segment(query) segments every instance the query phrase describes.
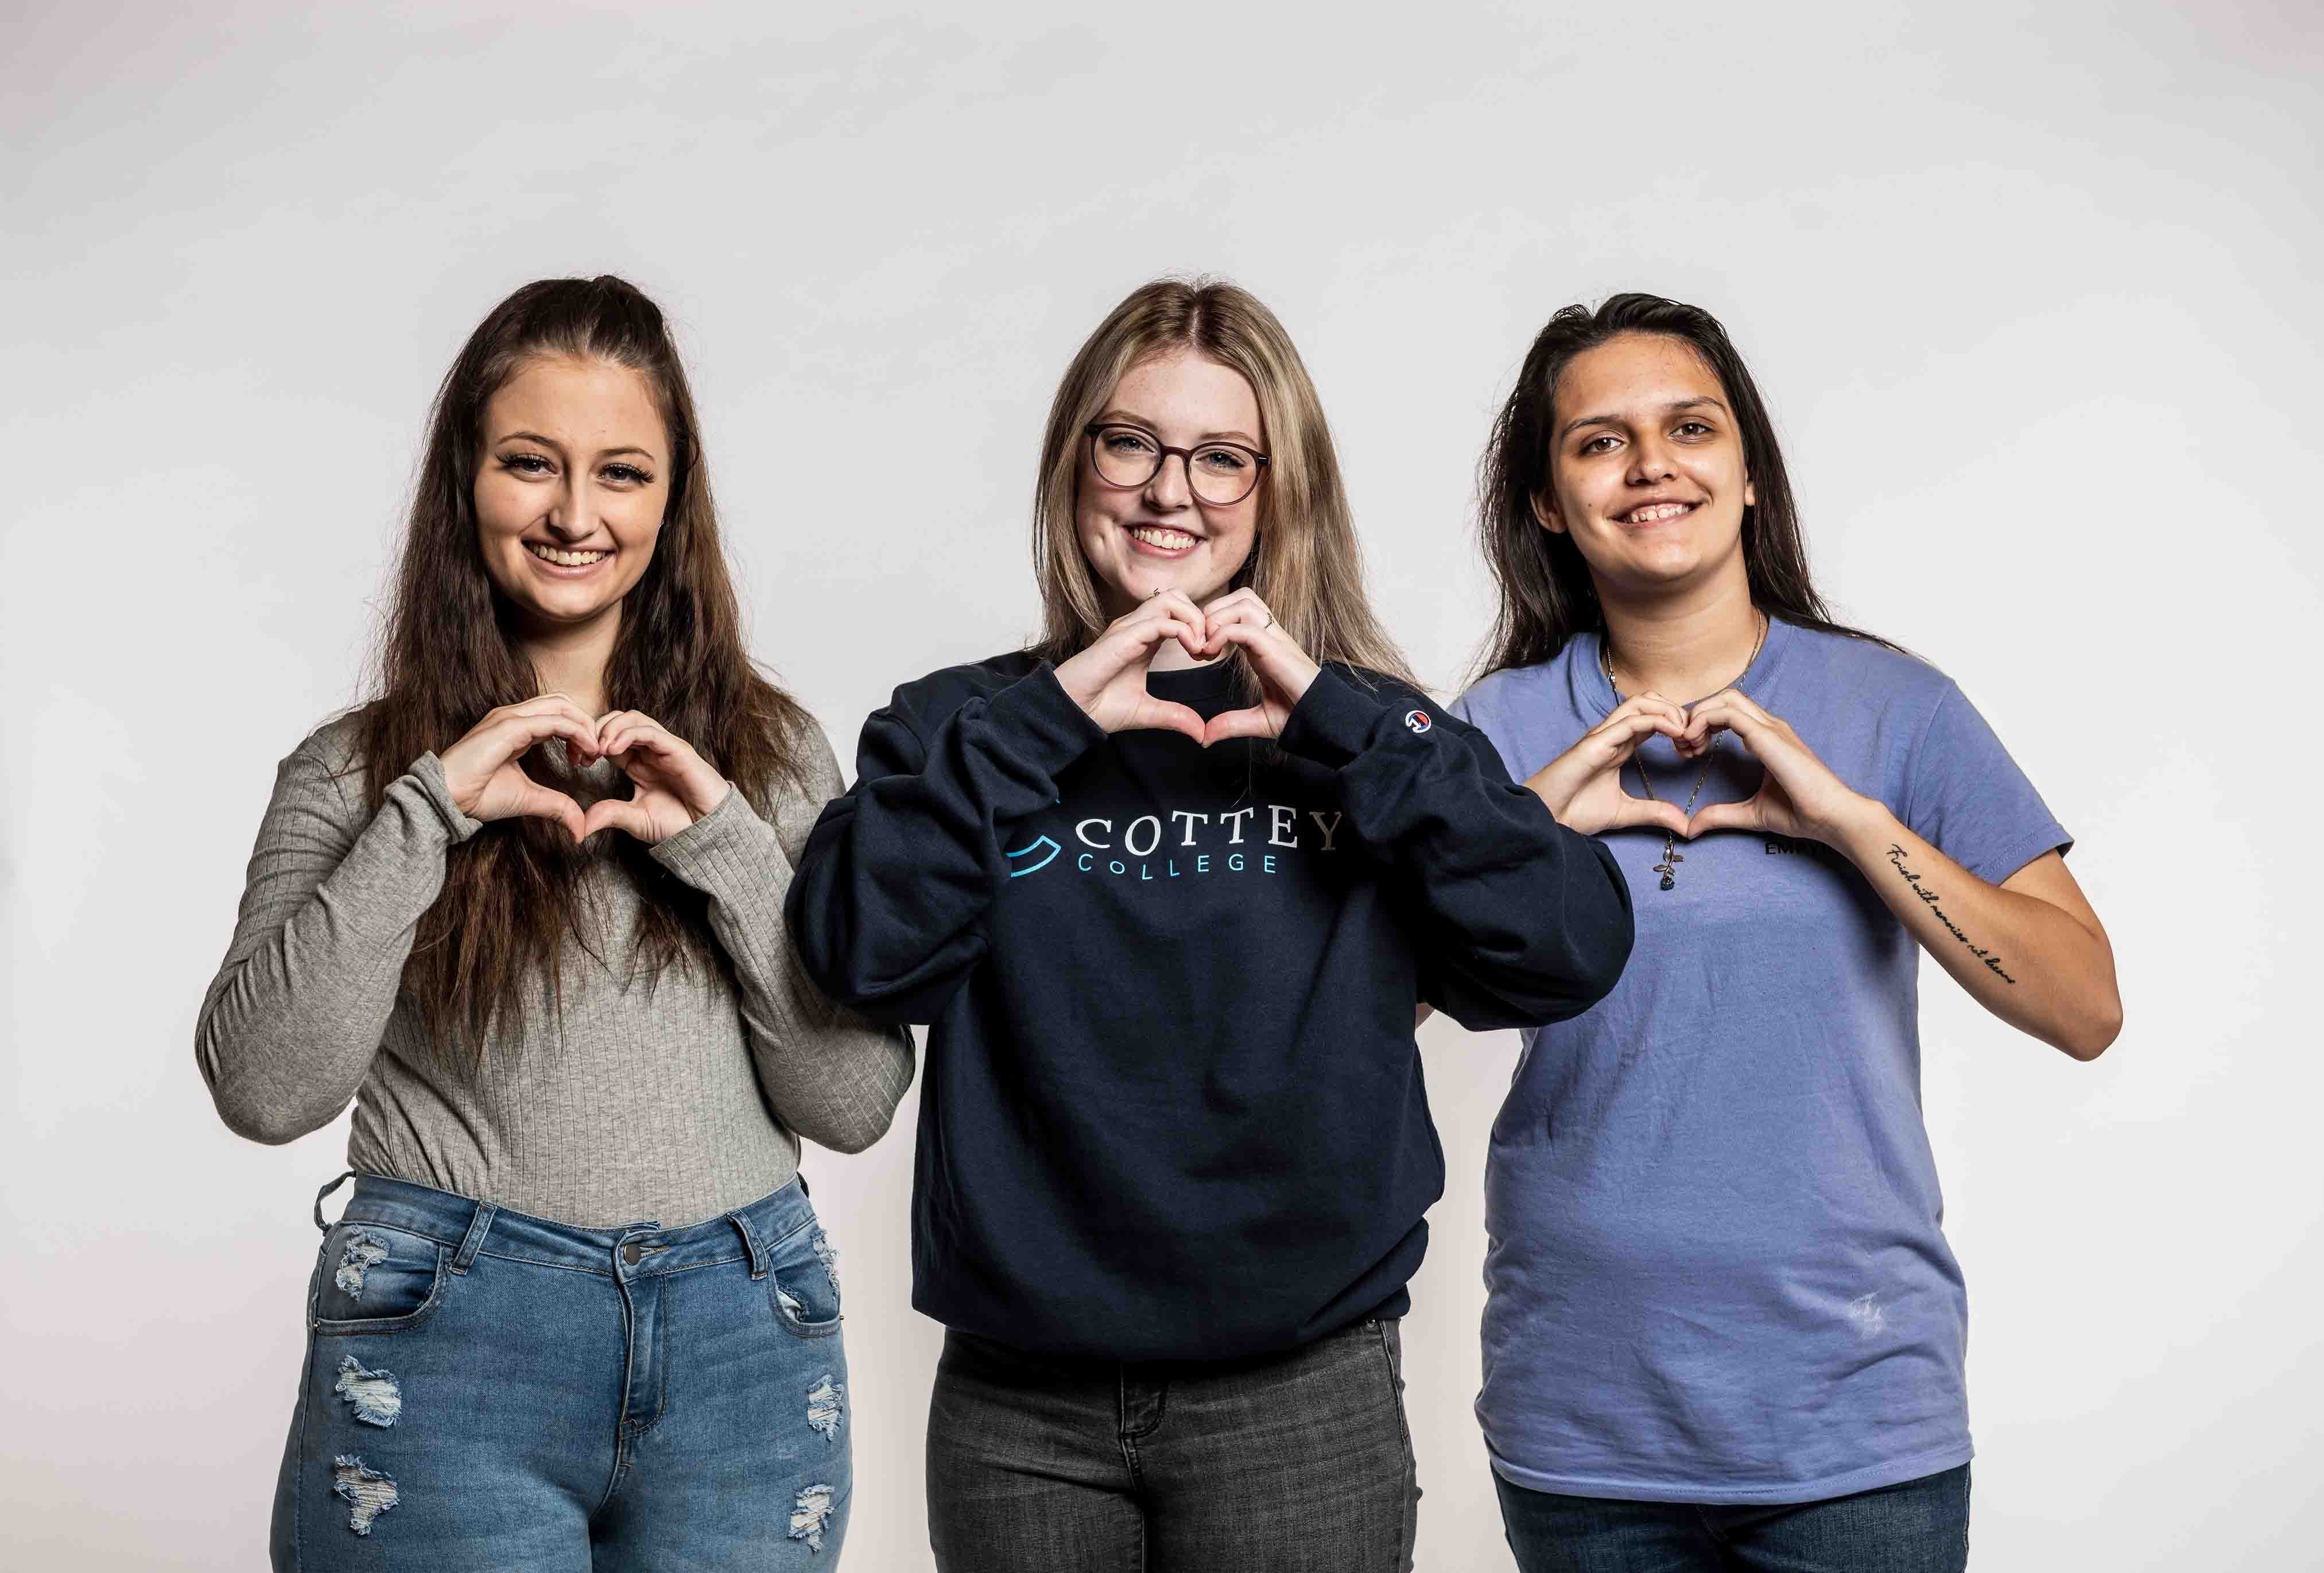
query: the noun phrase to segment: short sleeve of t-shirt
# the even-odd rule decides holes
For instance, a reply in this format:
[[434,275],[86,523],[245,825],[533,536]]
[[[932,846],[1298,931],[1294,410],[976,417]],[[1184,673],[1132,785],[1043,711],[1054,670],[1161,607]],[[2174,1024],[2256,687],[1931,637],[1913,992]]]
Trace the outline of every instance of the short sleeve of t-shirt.
[[2073,841],[1978,710],[1954,683],[1948,681],[1906,764],[1902,819],[1915,832],[1980,879],[1998,884],[2045,852],[2069,850]]

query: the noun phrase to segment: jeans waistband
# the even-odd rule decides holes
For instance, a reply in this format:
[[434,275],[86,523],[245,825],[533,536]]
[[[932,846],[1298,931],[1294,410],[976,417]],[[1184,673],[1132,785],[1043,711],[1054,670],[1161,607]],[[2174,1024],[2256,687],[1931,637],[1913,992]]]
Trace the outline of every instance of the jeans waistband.
[[[671,1230],[649,1220],[609,1228],[583,1228],[546,1220],[409,1181],[372,1175],[357,1175],[341,1221],[376,1224],[427,1237],[456,1250],[455,1270],[464,1272],[479,1254],[628,1279],[644,1277],[735,1260],[749,1260],[753,1278],[765,1277],[775,1247],[816,1220],[799,1176],[770,1195],[709,1220]],[[344,1174],[318,1193],[315,1217],[322,1227],[321,1200],[349,1177]]]

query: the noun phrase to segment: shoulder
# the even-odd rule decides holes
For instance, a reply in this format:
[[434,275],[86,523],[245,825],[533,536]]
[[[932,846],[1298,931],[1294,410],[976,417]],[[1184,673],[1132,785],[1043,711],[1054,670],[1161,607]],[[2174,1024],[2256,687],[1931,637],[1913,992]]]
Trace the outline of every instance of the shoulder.
[[1864,637],[1785,623],[1786,631],[1803,662],[1831,670],[1846,671],[1850,677],[1901,691],[1939,691],[1950,681],[1942,671],[1920,657]]
[[282,762],[282,775],[323,786],[351,803],[362,794],[366,763],[362,753],[363,706],[339,712],[309,732]]
[[1920,657],[1868,640],[1838,633],[1788,625],[1797,675],[1831,692],[1849,695],[1855,699],[1876,699],[1883,710],[1899,717],[1926,721],[1959,691],[1951,677]]
[[290,757],[309,762],[333,774],[358,773],[362,769],[361,745],[363,708],[357,706],[334,716],[309,732],[292,752]]
[[896,688],[888,705],[874,718],[888,717],[923,736],[973,699],[992,696],[1034,672],[1041,660],[1030,652],[1016,650],[975,662],[944,668]]
[[1573,646],[1569,644],[1566,652],[1548,661],[1518,667],[1499,668],[1477,680],[1454,701],[1455,713],[1489,733],[1508,728],[1518,716],[1537,706],[1542,695],[1549,690],[1569,659]]

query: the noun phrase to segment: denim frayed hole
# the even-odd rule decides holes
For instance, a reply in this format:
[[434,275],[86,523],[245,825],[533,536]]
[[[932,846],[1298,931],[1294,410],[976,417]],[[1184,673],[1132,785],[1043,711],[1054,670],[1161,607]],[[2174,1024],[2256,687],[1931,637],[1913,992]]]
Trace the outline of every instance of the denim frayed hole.
[[366,1467],[359,1455],[339,1455],[334,1461],[334,1492],[351,1504],[350,1527],[357,1535],[369,1536],[378,1517],[398,1504],[399,1493],[392,1477]]
[[835,1441],[843,1420],[844,1397],[843,1388],[826,1373],[807,1393],[807,1419],[810,1427],[826,1437],[827,1441]]
[[812,1234],[812,1245],[825,1272],[835,1294],[840,1293],[840,1285],[836,1271],[836,1264],[839,1254],[829,1242],[823,1229],[817,1226]]
[[383,1428],[392,1427],[400,1417],[402,1402],[400,1385],[392,1371],[364,1369],[354,1356],[346,1356],[342,1360],[333,1390],[349,1402],[358,1421]]
[[356,1230],[347,1236],[340,1263],[334,1278],[336,1285],[352,1298],[361,1299],[367,1269],[390,1255],[390,1248],[387,1243],[374,1235]]
[[805,1541],[811,1551],[819,1552],[823,1548],[825,1522],[835,1504],[835,1495],[833,1486],[816,1484],[798,1492],[792,1513],[788,1538]]

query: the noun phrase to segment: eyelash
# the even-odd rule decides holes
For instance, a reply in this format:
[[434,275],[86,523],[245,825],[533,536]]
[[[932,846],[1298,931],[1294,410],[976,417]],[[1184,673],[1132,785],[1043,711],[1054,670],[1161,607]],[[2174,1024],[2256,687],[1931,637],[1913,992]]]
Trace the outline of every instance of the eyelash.
[[[519,474],[536,477],[546,473],[550,467],[549,461],[536,454],[512,454],[503,458],[500,462],[503,467]],[[604,474],[625,484],[639,486],[650,485],[653,479],[652,474],[632,465],[616,464],[606,466]]]
[[[1586,441],[1579,451],[1582,455],[1588,456],[1602,451],[1597,448],[1599,443],[1615,440],[1611,434],[1601,434]],[[1710,434],[1711,430],[1706,423],[1696,421],[1689,421],[1681,423],[1676,430],[1681,432],[1691,430],[1705,435]]]

